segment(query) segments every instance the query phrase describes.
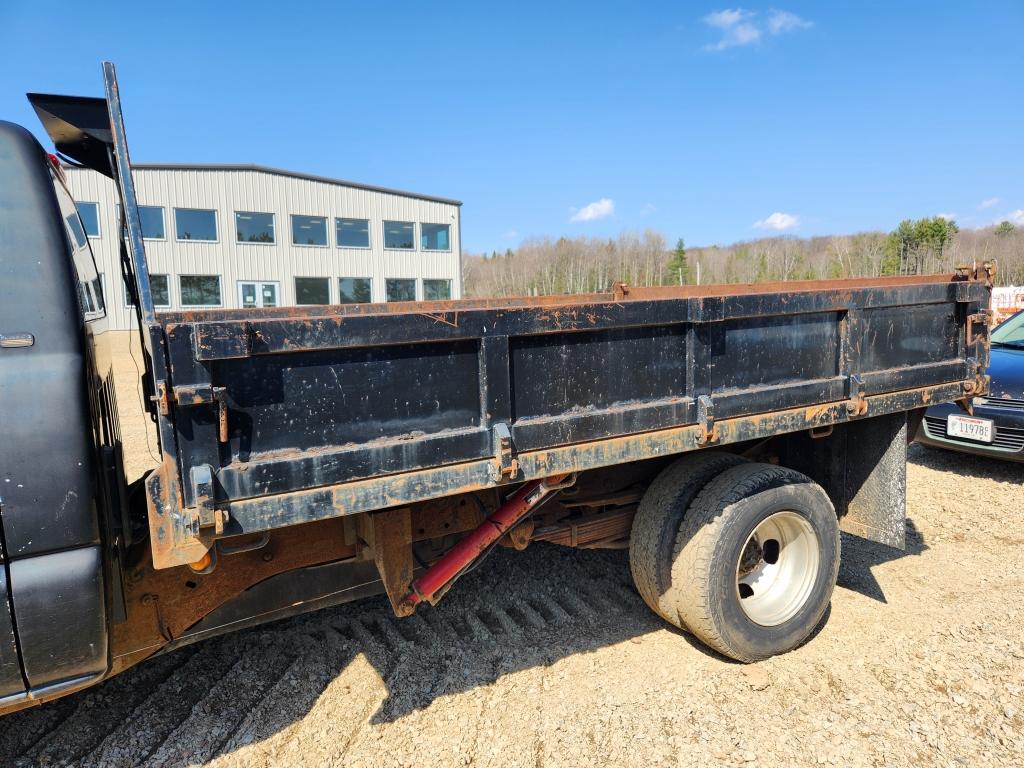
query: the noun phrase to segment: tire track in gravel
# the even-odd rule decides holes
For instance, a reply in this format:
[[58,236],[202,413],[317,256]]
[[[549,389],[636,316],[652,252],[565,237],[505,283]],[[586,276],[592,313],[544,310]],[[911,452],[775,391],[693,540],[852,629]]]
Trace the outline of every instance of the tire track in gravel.
[[351,649],[332,628],[321,623],[292,632],[284,627],[277,639],[297,655],[277,680],[267,687],[259,702],[251,709],[219,751],[220,755],[227,755],[273,736],[301,719],[315,705],[315,701],[337,676],[339,670],[347,663]]
[[125,720],[153,690],[175,675],[178,671],[196,652],[192,647],[178,653],[160,657],[140,666],[134,675],[116,677],[108,684],[85,691],[80,696],[79,706],[43,739],[38,740],[32,748],[25,751],[25,756],[33,762],[45,765],[70,763],[83,757],[123,724]]
[[[194,705],[204,697],[211,686],[228,674],[243,644],[243,637],[229,637],[200,644],[196,652],[168,678],[155,688],[139,707],[102,741],[98,748],[81,760],[81,768],[130,768],[144,763],[190,713]],[[137,672],[139,668],[128,673]]]
[[269,689],[281,680],[296,657],[293,653],[283,652],[280,633],[260,632],[241,649],[240,657],[194,706],[188,717],[164,740],[147,761],[147,766],[154,768],[170,768],[210,760],[230,738],[235,729]]
[[35,745],[47,739],[80,704],[79,697],[71,696],[40,707],[22,711],[8,716],[4,718],[6,727],[0,739],[0,765],[12,765],[21,756]]
[[[655,622],[630,584],[622,553],[573,552],[541,544],[521,553],[498,551],[484,567],[466,576],[444,601],[405,619],[394,618],[387,600],[378,597],[201,643],[147,662],[92,690],[2,720],[0,765],[76,765],[80,768],[201,765],[209,761],[228,766],[270,761],[303,737],[303,754],[318,754],[325,762],[344,757],[348,749],[371,749],[374,729],[428,707],[439,697],[457,695],[522,669],[547,666],[560,655],[550,647],[599,641],[602,626],[644,627],[644,616]],[[312,709],[330,706],[333,721],[345,721],[347,730],[310,746],[305,742]],[[354,685],[360,697],[327,697],[328,688]],[[516,749],[531,751],[539,732],[535,728]]]

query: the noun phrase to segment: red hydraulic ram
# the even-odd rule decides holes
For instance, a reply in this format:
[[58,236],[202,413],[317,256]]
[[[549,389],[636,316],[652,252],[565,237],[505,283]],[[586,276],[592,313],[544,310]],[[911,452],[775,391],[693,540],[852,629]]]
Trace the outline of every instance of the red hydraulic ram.
[[467,567],[553,493],[571,484],[574,479],[571,474],[558,475],[527,483],[510,496],[497,510],[475,529],[457,543],[437,561],[412,582],[409,591],[399,604],[411,613],[420,602],[434,603],[448,586],[464,572]]

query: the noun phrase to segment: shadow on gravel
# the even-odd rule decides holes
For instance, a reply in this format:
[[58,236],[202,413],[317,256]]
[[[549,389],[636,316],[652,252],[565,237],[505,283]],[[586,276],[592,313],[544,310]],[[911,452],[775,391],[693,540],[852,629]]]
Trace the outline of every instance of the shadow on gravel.
[[1024,478],[1024,464],[996,459],[937,448],[927,447],[916,443],[908,446],[908,462],[934,470],[950,472],[963,476],[989,479],[998,482],[1020,483]]
[[366,655],[388,685],[389,695],[371,719],[375,723],[394,721],[413,711],[427,707],[436,699],[493,683],[500,677],[533,667],[548,666],[565,657],[626,641],[666,626],[646,606],[633,587],[626,552],[568,550],[551,545],[534,545],[524,552],[496,551],[485,567],[461,580],[458,587],[435,607],[426,606],[409,619],[395,619],[383,598],[374,611],[352,612],[344,622],[330,622],[351,649]]
[[[395,619],[385,598],[372,598],[213,639],[146,662],[101,685],[79,694],[0,719],[0,766],[70,765],[93,766],[195,766],[278,734],[305,717],[332,684],[361,658],[369,661],[380,680],[341,695],[351,698],[351,716],[377,723],[392,722],[428,706],[438,698],[489,685],[503,676],[530,668],[548,666],[565,657],[629,640],[664,627],[633,589],[626,552],[573,550],[537,543],[522,553],[498,549],[480,568],[461,579],[458,586],[436,607],[426,606],[408,619]],[[335,687],[331,706],[349,709],[345,697],[339,703]]]
[[883,603],[887,601],[881,586],[873,574],[873,568],[888,562],[910,556],[919,556],[928,550],[923,535],[916,526],[912,518],[906,518],[906,549],[901,551],[893,548],[844,533],[842,535],[842,554],[837,585]]
[[[883,603],[887,602],[884,592],[871,571],[874,567],[902,557],[922,555],[928,548],[923,536],[915,525],[913,519],[908,518],[906,524],[906,551],[900,551],[843,533],[842,548],[842,558],[837,586],[848,589]],[[937,471],[953,473],[962,477],[986,479],[1004,483],[1020,483],[1024,477],[1024,465],[1016,463],[952,451],[927,447],[915,443],[908,447],[908,463]]]

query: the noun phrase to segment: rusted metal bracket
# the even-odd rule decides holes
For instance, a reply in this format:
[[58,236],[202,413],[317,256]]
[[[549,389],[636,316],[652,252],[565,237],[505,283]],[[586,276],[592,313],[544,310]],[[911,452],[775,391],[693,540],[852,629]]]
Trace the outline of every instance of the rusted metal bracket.
[[973,415],[973,398],[987,394],[991,377],[985,373],[985,369],[978,359],[973,357],[967,357],[967,368],[968,376],[962,383],[962,389],[965,396],[955,401],[958,406],[969,415]]
[[519,474],[519,464],[514,455],[514,446],[510,430],[506,423],[495,423],[492,428],[495,457],[491,469],[491,479],[495,482],[513,479]]
[[197,323],[194,328],[194,356],[197,361],[246,358],[252,356],[254,336],[251,323],[246,321],[231,331],[227,331],[217,323]]
[[157,382],[157,394],[150,397],[151,400],[157,404],[160,415],[167,416],[170,414],[170,406],[167,385],[164,381]]
[[868,410],[868,401],[866,397],[866,391],[862,377],[858,374],[852,374],[848,377],[847,384],[847,395],[848,399],[846,405],[847,413],[852,417],[858,417],[867,414]]
[[969,265],[960,265],[955,268],[956,277],[961,280],[965,280],[973,282],[983,281],[989,287],[993,286],[997,268],[995,260],[978,263],[976,261]]
[[195,512],[192,516],[190,533],[194,536],[198,534],[201,527],[213,527],[215,535],[223,535],[228,516],[227,510],[215,509],[215,494],[213,474],[213,468],[209,465],[200,465],[191,468],[190,473],[193,494],[196,501]]
[[697,399],[697,424],[699,429],[694,438],[695,442],[699,447],[717,443],[719,439],[718,429],[715,425],[714,404],[712,398],[708,395],[699,395]]
[[218,441],[225,444],[228,440],[228,422],[227,391],[226,387],[218,387],[206,384],[198,385],[178,385],[173,388],[173,396],[179,407],[216,404],[218,421]]
[[536,527],[535,521],[531,518],[527,518],[519,523],[508,531],[505,536],[498,540],[498,545],[520,551],[525,550],[531,541]]
[[402,602],[413,578],[413,572],[411,511],[408,506],[360,516],[359,535],[371,550],[386,593],[397,617],[412,614],[415,607]]
[[629,293],[629,284],[621,281],[613,283],[612,287],[613,301],[621,301],[627,298]]
[[984,310],[966,317],[966,343],[968,347],[972,346],[977,340],[974,333],[974,325],[981,325],[984,329],[984,334],[986,338],[992,323],[992,310]]

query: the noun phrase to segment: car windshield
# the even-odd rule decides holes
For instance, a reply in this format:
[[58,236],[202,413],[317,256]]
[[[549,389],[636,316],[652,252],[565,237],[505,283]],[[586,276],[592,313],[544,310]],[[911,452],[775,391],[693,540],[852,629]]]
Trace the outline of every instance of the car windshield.
[[991,332],[991,340],[993,343],[1013,346],[1024,346],[1024,310],[1017,313],[1001,324]]

